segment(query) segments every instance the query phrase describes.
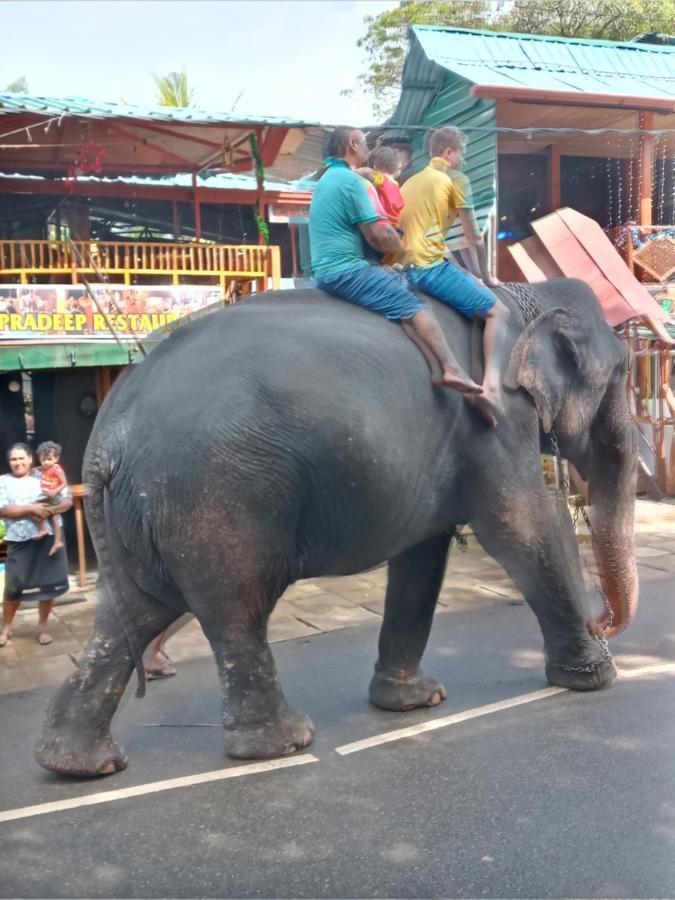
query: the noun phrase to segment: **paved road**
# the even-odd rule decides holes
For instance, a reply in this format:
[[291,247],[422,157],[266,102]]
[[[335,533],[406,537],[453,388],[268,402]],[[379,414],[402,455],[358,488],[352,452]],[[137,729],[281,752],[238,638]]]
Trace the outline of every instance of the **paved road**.
[[[565,692],[343,756],[335,750],[347,743],[545,689],[538,629],[527,607],[502,604],[438,616],[425,667],[446,681],[450,698],[437,709],[402,715],[375,711],[364,699],[378,633],[371,625],[278,644],[274,649],[289,699],[313,716],[320,732],[303,765],[263,772],[223,759],[219,720],[219,697],[214,664],[205,658],[182,663],[177,678],[152,684],[147,701],[129,700],[117,718],[115,731],[131,755],[131,768],[112,779],[73,782],[60,780],[33,765],[29,752],[49,690],[38,690],[1,697],[3,766],[0,810],[11,810],[223,769],[241,776],[1,822],[2,897],[351,897],[571,897],[675,897],[675,670],[621,680],[609,691],[585,695]],[[612,644],[620,666],[627,671],[675,662],[675,614],[672,603],[673,582],[658,581],[644,586],[641,611],[632,629]]]

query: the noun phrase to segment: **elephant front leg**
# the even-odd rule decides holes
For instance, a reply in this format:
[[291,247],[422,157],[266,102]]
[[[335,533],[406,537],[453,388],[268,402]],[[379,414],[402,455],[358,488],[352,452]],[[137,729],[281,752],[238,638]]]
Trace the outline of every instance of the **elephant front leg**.
[[394,559],[390,560],[384,617],[379,642],[379,658],[368,690],[372,703],[382,709],[400,711],[437,705],[448,695],[444,686],[421,671],[419,665],[427,643],[437,599],[444,575],[450,539],[450,534],[435,537],[408,550]]
[[543,635],[546,661],[546,677],[551,684],[579,691],[593,690],[609,686],[616,678],[616,668],[604,641],[591,637],[586,626],[587,614],[584,608],[585,591],[575,534],[566,508],[561,501],[553,498],[542,483],[535,489],[522,484],[507,495],[495,491],[492,497],[499,497],[501,502],[490,504],[487,495],[477,507],[479,511],[473,522],[476,536],[482,545],[506,570],[536,615]]
[[290,754],[310,744],[313,739],[315,729],[311,720],[288,704],[281,689],[273,657],[262,626],[243,634],[230,636],[226,639],[209,637],[217,662],[223,693],[223,720],[226,752],[230,757],[250,759],[266,759]]

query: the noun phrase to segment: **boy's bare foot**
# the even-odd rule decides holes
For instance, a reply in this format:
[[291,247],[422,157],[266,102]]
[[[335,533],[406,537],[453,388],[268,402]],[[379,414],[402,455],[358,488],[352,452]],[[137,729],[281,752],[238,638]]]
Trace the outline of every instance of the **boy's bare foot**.
[[455,390],[464,395],[475,395],[482,394],[483,388],[468,377],[449,371],[444,371],[440,377],[431,378],[434,386],[450,388]]
[[63,541],[55,541],[52,547],[48,553],[49,557],[55,554],[64,547]]
[[38,541],[36,540],[40,540],[48,534],[50,533],[45,529],[45,530],[40,531],[34,536],[33,540]]

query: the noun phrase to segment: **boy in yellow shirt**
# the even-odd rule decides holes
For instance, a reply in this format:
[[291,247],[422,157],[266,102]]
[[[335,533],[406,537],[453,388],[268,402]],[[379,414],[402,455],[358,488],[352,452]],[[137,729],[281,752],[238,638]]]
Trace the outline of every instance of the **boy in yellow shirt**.
[[[401,189],[404,204],[400,220],[400,227],[404,234],[404,251],[388,256],[387,263],[403,263],[409,283],[454,308],[468,318],[478,316],[485,319],[483,394],[465,399],[478,405],[490,424],[495,425],[501,408],[500,378],[498,344],[505,332],[509,311],[485,285],[494,286],[500,284],[489,274],[483,241],[474,213],[469,180],[459,171],[466,138],[458,128],[444,127],[431,133],[429,144],[430,161],[426,168],[406,181]],[[458,216],[462,224],[474,270],[483,275],[483,282],[447,261],[444,237]]]

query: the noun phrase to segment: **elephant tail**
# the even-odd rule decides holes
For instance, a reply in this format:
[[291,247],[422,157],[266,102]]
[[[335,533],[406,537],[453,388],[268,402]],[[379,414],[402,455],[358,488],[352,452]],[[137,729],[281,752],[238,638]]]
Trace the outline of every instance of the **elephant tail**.
[[137,675],[136,697],[142,698],[145,694],[146,682],[143,660],[143,649],[138,646],[133,625],[126,611],[125,596],[125,576],[119,574],[112,557],[108,535],[114,527],[111,517],[109,485],[114,475],[114,467],[108,455],[99,455],[94,465],[90,459],[85,459],[84,475],[85,487],[85,498],[84,502],[87,522],[97,556],[100,573],[105,573],[105,577],[100,579],[101,589],[106,592],[106,599],[118,617]]

